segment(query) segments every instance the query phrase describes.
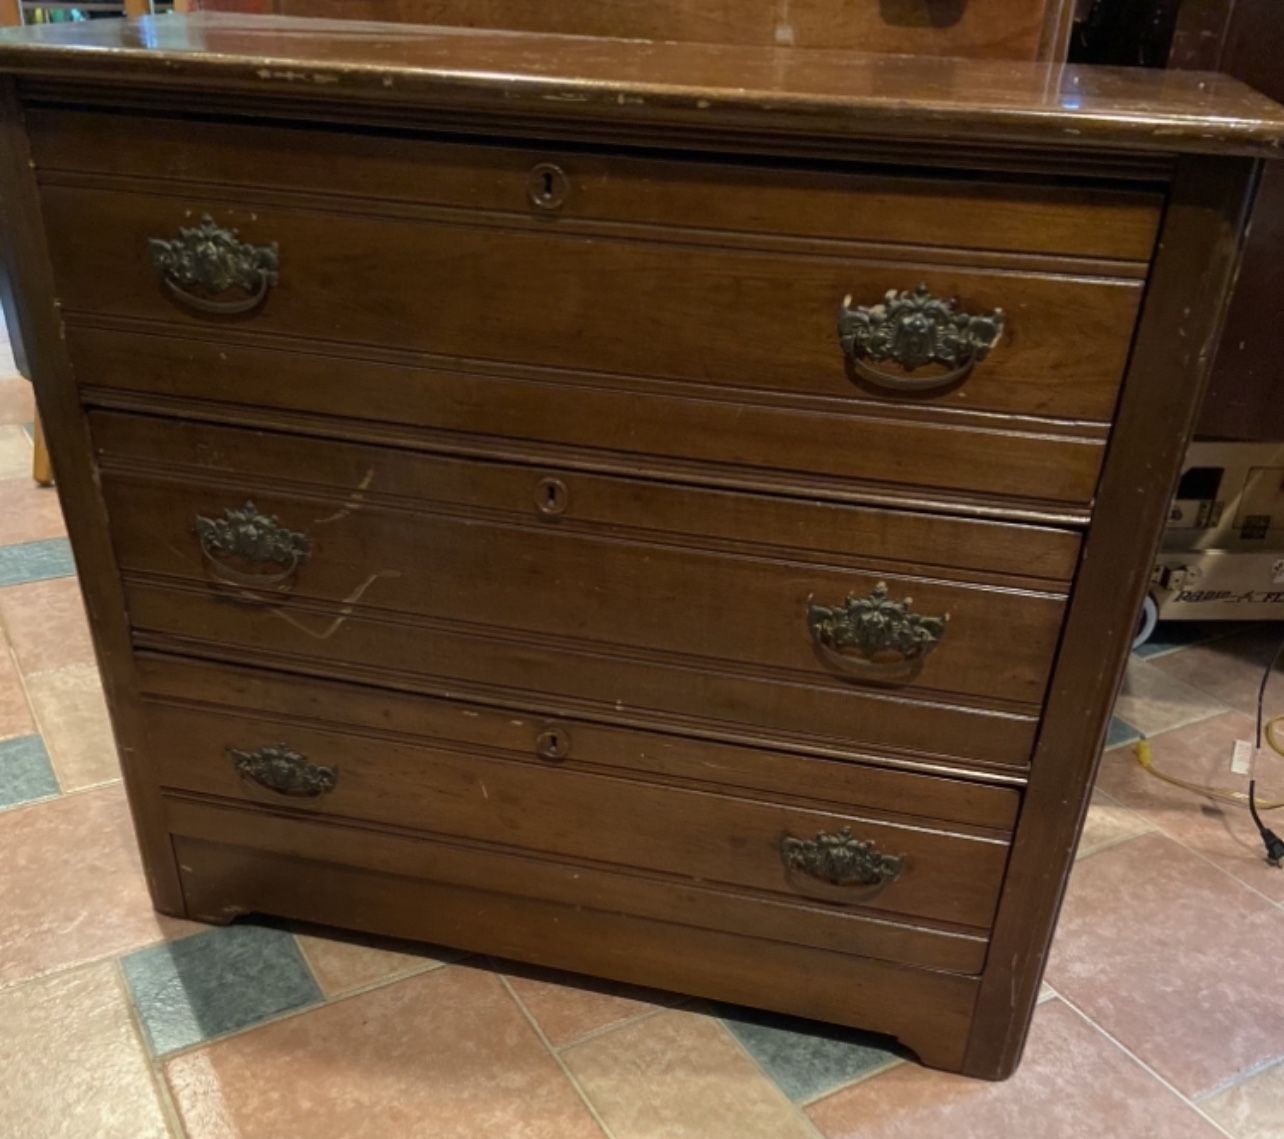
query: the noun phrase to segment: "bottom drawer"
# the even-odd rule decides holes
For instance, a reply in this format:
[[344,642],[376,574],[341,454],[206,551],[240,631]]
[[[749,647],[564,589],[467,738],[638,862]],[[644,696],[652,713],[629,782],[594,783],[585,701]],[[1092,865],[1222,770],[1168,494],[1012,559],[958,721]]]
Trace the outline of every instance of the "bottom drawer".
[[523,877],[504,884],[512,893],[496,893],[470,884],[436,880],[436,846],[404,837],[372,835],[347,845],[337,841],[333,827],[317,821],[285,819],[242,810],[170,801],[170,822],[189,917],[221,923],[254,912],[433,942],[642,985],[845,1024],[897,1036],[928,1065],[958,1070],[962,1062],[979,984],[976,978],[885,963],[799,945],[747,937],[595,909],[590,902],[570,906],[538,896]]
[[[674,885],[696,885],[750,900],[760,911],[768,898],[793,906],[818,906],[827,920],[863,913],[932,922],[955,929],[986,930],[992,919],[1008,853],[1009,833],[993,827],[945,823],[910,815],[915,790],[927,777],[882,772],[903,785],[903,806],[892,791],[876,806],[845,785],[841,802],[823,783],[824,765],[787,797],[676,785],[626,768],[610,769],[609,741],[584,742],[577,727],[532,725],[530,750],[521,753],[449,740],[403,736],[367,726],[269,717],[251,707],[193,707],[151,699],[144,704],[152,772],[164,788],[379,827],[392,827],[454,841],[663,879]],[[461,721],[483,714],[466,705],[444,704]],[[617,908],[628,909],[628,891],[621,887]],[[663,747],[666,737],[654,735],[650,746]]]

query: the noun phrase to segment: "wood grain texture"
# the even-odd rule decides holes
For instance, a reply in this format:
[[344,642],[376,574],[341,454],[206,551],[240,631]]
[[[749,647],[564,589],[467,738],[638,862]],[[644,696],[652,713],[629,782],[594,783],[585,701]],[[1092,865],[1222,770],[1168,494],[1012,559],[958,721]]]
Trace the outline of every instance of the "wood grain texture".
[[328,607],[228,605],[207,588],[183,589],[137,584],[127,592],[137,645],[180,654],[442,695],[456,695],[558,715],[581,715],[607,723],[670,724],[674,729],[727,741],[751,737],[771,745],[846,755],[879,750],[932,763],[1022,770],[1027,767],[1037,722],[1034,712],[922,701],[868,687],[808,684],[749,669],[713,669],[706,660],[697,668],[638,655],[615,654],[538,639],[509,637],[493,632],[483,639],[474,628],[380,620],[364,614],[345,615]]
[[[570,474],[559,480],[567,499],[566,513],[545,517],[537,504],[547,470],[517,472],[525,509],[489,520],[505,501],[477,494],[470,510],[411,503],[401,509],[368,501],[368,478],[300,498],[228,471],[218,484],[112,475],[103,482],[119,564],[130,585],[158,580],[210,592],[224,607],[238,603],[348,614],[385,622],[422,619],[524,641],[680,659],[689,666],[774,672],[799,684],[844,682],[845,676],[818,656],[807,625],[809,603],[840,607],[846,597],[869,598],[882,583],[898,603],[910,596],[916,614],[949,618],[949,628],[916,677],[883,686],[918,698],[985,699],[1038,707],[1061,629],[1064,594],[974,583],[948,569],[935,578],[911,576],[867,547],[859,565],[781,546],[780,529],[769,546],[746,544],[721,551],[656,530],[646,535],[631,532],[625,509],[594,523],[574,513],[581,482]],[[211,557],[196,534],[197,518],[218,519],[247,501],[311,543],[310,557],[288,579],[257,590],[239,578],[233,561]],[[747,531],[764,535],[774,512],[755,520],[750,502],[740,501]],[[322,640],[327,654],[343,660],[345,639],[341,628]],[[701,498],[684,503],[688,526],[699,531]],[[466,464],[457,475],[471,482]]]
[[[965,313],[1006,313],[1005,337],[968,378],[945,397],[900,399],[915,406],[925,403],[1080,420],[1107,420],[1112,413],[1142,290],[1138,280],[983,270],[925,262],[899,263],[850,250],[808,254],[741,246],[715,247],[682,242],[657,229],[631,239],[560,231],[535,223],[504,226],[348,215],[260,206],[225,206],[206,196],[171,197],[45,187],[42,200],[52,228],[59,294],[67,313],[162,321],[175,327],[229,326],[294,338],[398,347],[451,358],[619,374],[844,399],[870,394],[851,375],[837,335],[837,313],[848,296],[854,305],[878,305],[890,290],[911,290],[923,282],[936,297],[955,298]],[[147,252],[150,238],[169,239],[206,214],[253,245],[280,245],[281,277],[258,310],[232,320],[195,311],[164,291]],[[1090,495],[1096,471],[1080,462],[1059,486],[1051,469],[1047,496],[1079,502]],[[894,396],[877,401],[890,415],[899,399]]]
[[169,652],[448,695],[455,694],[538,710],[551,715],[579,713],[604,722],[637,722],[728,739],[752,735],[766,742],[847,754],[873,748],[939,763],[979,764],[1019,771],[1028,766],[1038,709],[925,699],[904,693],[733,664],[718,667],[707,657],[694,659],[582,644],[561,637],[512,634],[475,624],[393,618],[347,606],[307,605],[301,601],[252,605],[229,600],[204,584],[186,586],[150,580],[130,583],[127,601],[137,644]]
[[[864,810],[808,809],[720,793],[675,788],[583,770],[578,762],[541,759],[532,750],[524,760],[326,731],[231,713],[151,708],[147,717],[156,778],[166,787],[253,804],[479,842],[498,849],[659,874],[677,883],[748,889],[761,896],[827,904],[838,912],[879,913],[986,929],[991,921],[1008,852],[1004,834],[962,834]],[[835,886],[786,869],[779,848],[785,836],[811,841],[821,832],[836,835],[846,829],[884,854],[904,859],[905,867],[895,880],[881,887]],[[280,743],[337,774],[335,789],[315,799],[292,799],[240,778],[226,749],[247,753]],[[502,890],[504,882],[476,878],[479,887]],[[572,755],[578,755],[583,745],[571,741]]]
[[[1284,350],[1284,324],[1278,320],[1278,299],[1284,288],[1284,172],[1273,164],[1265,168],[1250,221],[1241,269],[1213,366],[1195,435],[1212,439],[1271,442],[1284,439],[1284,385],[1277,364]],[[1238,0],[1234,5],[1188,0],[1181,4],[1169,62],[1170,67],[1221,71],[1243,80],[1274,99],[1284,98],[1284,25],[1278,8],[1268,0]]]
[[62,337],[41,212],[32,171],[21,105],[11,79],[0,79],[0,246],[4,250],[0,270],[6,280],[3,293],[10,317],[16,322],[34,386],[42,424],[47,434],[49,454],[58,473],[58,494],[68,527],[111,715],[131,810],[139,838],[148,886],[158,909],[171,914],[183,913],[183,903],[157,789],[142,770],[144,758],[138,747],[138,706],[121,582],[114,561],[88,433]]
[[217,327],[172,336],[166,327],[70,320],[67,325],[69,349],[93,404],[166,411],[182,418],[224,420],[333,437],[368,438],[404,446],[540,461],[554,466],[664,475],[737,487],[756,486],[813,496],[909,505],[971,499],[974,513],[1063,522],[1084,517],[1104,448],[1104,430],[1095,425],[989,416],[957,410],[868,401],[843,378],[838,399],[733,386],[661,381],[489,362],[472,364],[416,353],[262,338]]
[[1149,292],[1103,478],[1102,498],[1087,536],[1066,633],[1056,667],[1000,909],[964,1070],[988,1078],[1004,1078],[1018,1063],[1105,736],[1164,522],[1164,508],[1175,484],[1239,264],[1244,222],[1259,171],[1253,162],[1186,159],[1173,186]]
[[[315,438],[110,411],[91,411],[91,427],[100,466],[114,477],[209,483],[241,480],[247,488],[271,487],[312,496],[342,496],[352,508],[437,509],[523,524],[539,520],[556,531],[595,528],[625,536],[761,553],[788,552],[788,557],[814,562],[939,576],[963,570],[976,580],[1056,592],[1073,578],[1079,557],[1080,537],[1071,530],[858,506],[662,483],[650,479],[553,468],[567,492],[559,514],[543,514],[538,489],[550,475],[549,466],[465,459],[454,455],[348,443],[333,437]],[[493,418],[474,411],[487,430],[494,430]],[[307,385],[281,383],[287,392]]]
[[[1047,179],[1013,178],[967,181],[889,173],[832,163],[807,166],[762,162],[715,162],[697,153],[680,158],[629,150],[598,152],[575,145],[476,145],[403,131],[370,132],[229,122],[178,117],[47,108],[28,113],[38,178],[47,183],[70,182],[75,174],[141,179],[157,190],[199,182],[235,194],[235,188],[308,194],[335,208],[358,208],[367,199],[538,217],[561,228],[592,221],[662,226],[667,230],[716,231],[871,242],[1149,262],[1163,195],[1153,188],[1050,183]],[[567,175],[566,196],[554,213],[538,213],[529,198],[533,168],[551,161]]]
[[850,761],[769,750],[760,745],[728,744],[679,733],[609,725],[571,717],[548,717],[512,707],[453,700],[145,653],[137,658],[142,692],[148,702],[171,707],[232,709],[241,714],[372,737],[425,742],[448,749],[527,759],[536,753],[539,734],[554,726],[569,740],[567,759],[587,770],[645,777],[662,784],[708,790],[736,789],[773,802],[858,806],[910,818],[947,821],[960,827],[1009,832],[1015,824],[1023,778],[976,771],[893,769],[887,757],[859,756]]
[[1284,109],[1236,81],[1203,73],[1157,75],[1143,71],[953,58],[946,60],[835,51],[637,41],[402,26],[397,27],[199,13],[185,17],[33,27],[0,33],[0,69],[25,76],[66,77],[122,88],[231,93],[348,108],[359,106],[433,107],[439,116],[452,113],[557,118],[567,125],[611,121],[616,139],[645,124],[662,124],[676,135],[718,124],[747,136],[930,139],[942,142],[1045,146],[1064,151],[1103,148],[1170,154],[1182,151],[1274,155],[1284,139]]

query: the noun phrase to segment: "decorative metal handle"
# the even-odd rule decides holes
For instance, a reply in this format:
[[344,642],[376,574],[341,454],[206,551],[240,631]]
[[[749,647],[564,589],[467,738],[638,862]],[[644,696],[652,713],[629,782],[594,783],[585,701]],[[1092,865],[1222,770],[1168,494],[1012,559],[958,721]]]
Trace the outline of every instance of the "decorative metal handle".
[[897,879],[905,867],[904,857],[885,854],[877,850],[872,841],[855,838],[848,827],[837,833],[820,831],[814,839],[802,839],[786,835],[780,842],[780,855],[786,869],[829,884],[844,887],[885,885]]
[[315,798],[333,791],[337,785],[338,773],[335,768],[310,763],[304,755],[283,743],[261,747],[249,752],[228,746],[226,751],[241,777],[277,794],[297,798]]
[[[227,508],[222,518],[196,517],[196,529],[203,555],[216,577],[230,584],[258,588],[277,586],[285,582],[311,557],[311,541],[306,535],[283,527],[276,517],[262,514],[251,500],[239,509]],[[276,571],[238,568],[237,563],[254,567],[281,567]]]
[[[1006,317],[1001,308],[983,316],[959,312],[957,301],[934,297],[922,283],[913,292],[889,290],[879,305],[851,307],[852,296],[845,297],[839,312],[838,330],[840,341],[856,372],[876,387],[899,392],[920,392],[946,388],[965,379],[977,363],[985,359],[1003,335]],[[947,372],[916,378],[880,370],[871,364],[891,360],[909,373],[931,363],[947,367]]]
[[[262,303],[269,289],[279,281],[279,245],[257,246],[240,241],[238,230],[221,228],[207,213],[196,228],[180,228],[177,240],[149,239],[148,245],[152,260],[170,294],[183,304],[198,311],[220,315],[234,315],[249,312]],[[219,300],[218,296],[234,288],[242,289],[248,296]]]
[[810,602],[807,616],[809,629],[818,652],[827,663],[838,670],[861,679],[876,683],[900,683],[914,678],[921,669],[926,658],[941,643],[949,624],[949,614],[933,617],[911,613],[912,599],[908,598],[900,602],[890,600],[887,583],[879,582],[867,598],[849,595],[841,606],[830,608]]

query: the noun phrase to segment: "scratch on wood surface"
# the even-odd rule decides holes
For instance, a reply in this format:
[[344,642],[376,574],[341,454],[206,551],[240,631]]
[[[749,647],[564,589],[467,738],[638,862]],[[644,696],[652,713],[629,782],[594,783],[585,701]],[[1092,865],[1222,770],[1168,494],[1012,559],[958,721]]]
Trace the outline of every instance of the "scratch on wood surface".
[[401,571],[391,570],[384,570],[371,575],[351,594],[343,600],[343,606],[338,615],[319,630],[312,628],[281,607],[273,607],[272,612],[286,622],[306,635],[316,640],[327,640],[334,636],[352,615],[355,606],[367,590],[379,579],[399,577]]
[[795,42],[795,35],[791,20],[791,8],[792,0],[780,0],[775,29],[775,42],[781,46],[793,46]]
[[372,466],[367,471],[355,490],[348,496],[345,506],[330,516],[314,519],[314,524],[324,524],[338,521],[359,510],[364,501],[365,493],[373,483],[375,476],[375,470]]

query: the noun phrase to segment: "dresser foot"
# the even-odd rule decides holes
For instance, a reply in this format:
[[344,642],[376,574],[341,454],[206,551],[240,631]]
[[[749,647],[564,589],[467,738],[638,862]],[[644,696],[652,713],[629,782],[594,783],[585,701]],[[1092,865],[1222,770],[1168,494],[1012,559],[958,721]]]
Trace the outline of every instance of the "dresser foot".
[[902,1045],[913,1053],[915,1059],[924,1067],[952,1073],[963,1073],[967,1038],[944,1032],[924,1033],[920,1036],[901,1033],[896,1037]]

